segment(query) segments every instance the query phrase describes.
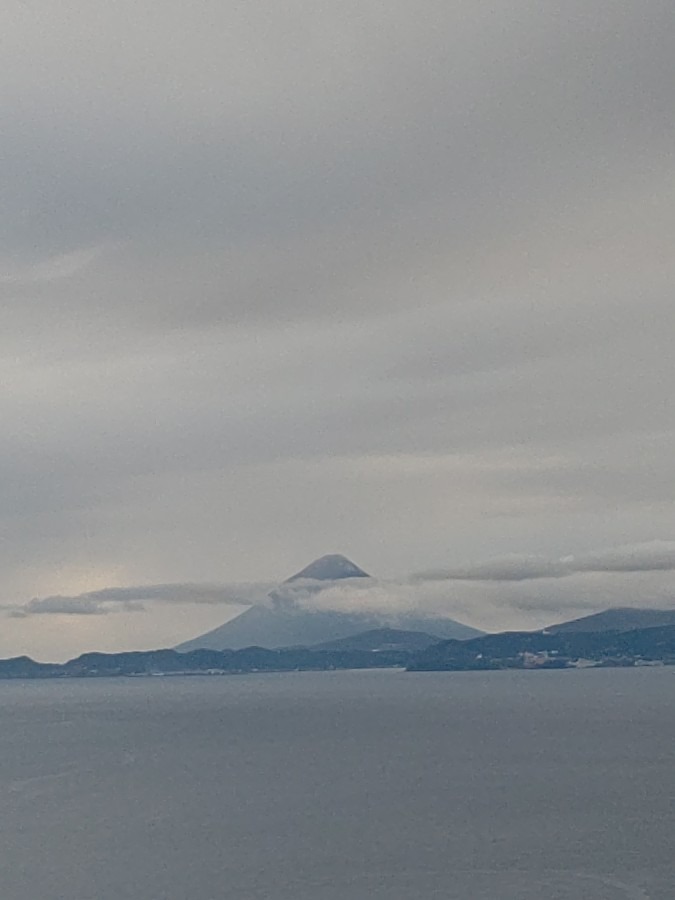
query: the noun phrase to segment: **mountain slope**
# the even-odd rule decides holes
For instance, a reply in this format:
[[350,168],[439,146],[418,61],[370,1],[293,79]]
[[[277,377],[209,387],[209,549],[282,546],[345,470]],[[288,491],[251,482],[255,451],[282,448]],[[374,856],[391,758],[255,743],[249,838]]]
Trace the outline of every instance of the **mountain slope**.
[[204,648],[217,650],[242,648],[255,645],[270,648],[309,646],[349,637],[369,630],[387,627],[433,634],[442,639],[454,638],[461,640],[479,636],[481,632],[450,619],[403,615],[392,616],[330,611],[315,611],[294,605],[291,594],[281,589],[298,581],[316,581],[316,591],[321,588],[320,582],[330,582],[353,578],[370,578],[364,571],[343,556],[331,555],[322,557],[294,575],[270,595],[270,605],[251,607],[239,616],[213,630],[181,644],[176,649],[183,652]]
[[602,612],[550,626],[544,630],[551,633],[626,631],[671,625],[675,625],[675,610],[643,609],[629,607],[609,609]]
[[437,636],[422,632],[388,628],[380,628],[367,631],[348,637],[315,645],[311,649],[315,651],[331,651],[335,650],[350,651],[364,651],[377,652],[395,650],[399,651],[416,652],[438,643],[441,639]]
[[239,649],[251,646],[274,648],[301,646],[311,646],[350,637],[369,630],[388,627],[437,635],[439,640],[452,638],[463,640],[478,636],[482,632],[451,619],[431,619],[409,616],[390,617],[322,611],[313,612],[290,607],[274,608],[254,606],[236,618],[205,634],[179,645],[176,649],[186,651],[199,648],[216,649]]

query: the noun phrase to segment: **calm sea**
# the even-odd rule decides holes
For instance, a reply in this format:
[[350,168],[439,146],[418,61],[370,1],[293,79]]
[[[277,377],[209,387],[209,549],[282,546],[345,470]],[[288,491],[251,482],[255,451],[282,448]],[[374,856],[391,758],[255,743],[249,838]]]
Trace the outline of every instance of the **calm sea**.
[[675,668],[613,671],[407,674],[402,672],[357,672],[221,677],[97,680],[0,683],[0,897],[5,900],[429,900],[436,897],[457,900],[672,900],[675,896]]

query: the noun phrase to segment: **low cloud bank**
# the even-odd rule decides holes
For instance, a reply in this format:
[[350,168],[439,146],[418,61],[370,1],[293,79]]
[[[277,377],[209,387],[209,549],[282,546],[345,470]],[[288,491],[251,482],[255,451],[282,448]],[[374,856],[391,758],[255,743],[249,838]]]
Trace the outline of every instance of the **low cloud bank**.
[[675,571],[675,541],[654,541],[594,551],[587,554],[552,559],[539,556],[514,554],[489,560],[462,568],[424,572],[411,576],[412,582],[435,581],[520,581],[568,577],[582,573],[631,573],[661,571]]
[[598,550],[574,557],[550,558],[525,555],[502,557],[459,568],[416,573],[399,581],[375,580],[365,583],[357,578],[350,584],[334,583],[318,591],[307,591],[296,600],[307,608],[352,611],[362,609],[374,613],[415,613],[421,615],[448,616],[486,630],[538,627],[586,615],[612,607],[675,608],[675,587],[672,574],[675,570],[675,542],[655,541]]
[[14,618],[48,614],[69,615],[101,615],[119,611],[144,612],[149,604],[201,604],[247,606],[263,602],[272,586],[268,584],[247,583],[235,584],[210,584],[181,583],[140,586],[113,587],[85,593],[75,596],[56,595],[32,599],[25,604],[8,608],[7,613]]
[[519,555],[498,558],[459,568],[416,573],[398,580],[357,578],[329,581],[302,580],[275,586],[261,583],[231,584],[168,584],[105,589],[74,596],[52,596],[33,599],[23,605],[6,609],[9,616],[22,617],[49,614],[72,615],[101,615],[119,611],[144,613],[149,607],[165,604],[205,604],[231,606],[286,604],[308,611],[364,612],[386,616],[412,613],[422,616],[447,616],[489,630],[517,627],[535,627],[617,606],[675,607],[675,592],[672,575],[675,570],[675,542],[656,541],[600,550],[573,557],[553,558]]

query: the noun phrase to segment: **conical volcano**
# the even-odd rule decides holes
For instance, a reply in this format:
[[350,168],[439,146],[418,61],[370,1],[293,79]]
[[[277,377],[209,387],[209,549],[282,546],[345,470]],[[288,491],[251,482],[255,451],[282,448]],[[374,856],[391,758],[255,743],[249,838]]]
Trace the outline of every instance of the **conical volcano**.
[[285,583],[290,583],[300,580],[334,581],[348,578],[365,577],[370,577],[367,573],[341,554],[332,554],[323,556],[316,560],[294,575],[287,579]]
[[186,651],[202,648],[220,650],[259,646],[269,648],[310,646],[349,637],[373,629],[387,627],[424,632],[438,636],[439,640],[449,638],[464,639],[479,636],[481,632],[451,619],[416,616],[406,614],[393,615],[315,610],[293,603],[293,592],[288,590],[295,582],[303,582],[303,591],[310,594],[322,590],[320,582],[329,583],[359,578],[366,579],[371,576],[344,556],[337,554],[330,554],[319,558],[283,582],[269,595],[269,604],[253,606],[240,615],[211,631],[179,645],[176,649]]

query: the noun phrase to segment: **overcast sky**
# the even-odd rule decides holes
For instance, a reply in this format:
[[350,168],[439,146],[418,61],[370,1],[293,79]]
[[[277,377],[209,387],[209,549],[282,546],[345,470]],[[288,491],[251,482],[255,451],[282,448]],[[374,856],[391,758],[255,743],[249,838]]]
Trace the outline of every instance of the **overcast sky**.
[[[343,0],[338,1],[5,0],[0,11],[0,453],[1,523],[0,654],[57,659],[83,650],[169,645],[220,623],[263,589],[325,553],[341,552],[382,580],[368,603],[426,605],[484,627],[534,627],[573,612],[629,602],[675,605],[673,567],[642,564],[662,552],[671,560],[675,535],[675,11],[671,0]],[[628,559],[627,564],[556,574],[566,558]],[[458,572],[497,572],[544,567],[547,578],[456,578]]]

